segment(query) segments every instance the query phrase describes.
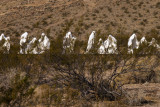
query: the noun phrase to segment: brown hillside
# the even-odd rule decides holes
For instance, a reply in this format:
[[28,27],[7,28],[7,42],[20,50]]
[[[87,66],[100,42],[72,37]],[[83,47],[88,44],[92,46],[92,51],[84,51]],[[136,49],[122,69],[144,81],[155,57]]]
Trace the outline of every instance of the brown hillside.
[[149,35],[150,30],[158,32],[160,31],[160,4],[159,0],[101,0],[22,0],[0,0],[0,33],[4,33],[8,36],[11,36],[12,38],[17,37],[19,38],[20,34],[25,31],[29,32],[31,36],[35,36],[39,35],[43,32],[50,32],[50,37],[56,37],[62,30],[65,26],[66,21],[73,20],[70,29],[74,34],[75,36],[79,37],[81,36],[83,40],[88,38],[86,35],[91,33],[91,31],[96,30],[96,31],[101,30],[101,32],[106,34],[106,37],[110,33],[116,36],[117,34],[122,32],[130,35],[134,32],[140,35]]

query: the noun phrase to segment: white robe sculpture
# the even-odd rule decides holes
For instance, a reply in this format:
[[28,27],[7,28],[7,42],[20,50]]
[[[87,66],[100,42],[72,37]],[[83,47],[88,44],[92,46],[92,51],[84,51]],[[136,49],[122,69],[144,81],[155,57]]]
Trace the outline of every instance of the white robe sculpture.
[[105,48],[106,54],[117,54],[118,53],[117,48],[117,40],[111,35],[109,35],[108,39],[104,42],[104,46]]
[[20,54],[27,54],[27,45],[28,37],[28,33],[26,32],[21,35],[20,44]]
[[103,42],[101,38],[99,40],[98,46],[99,44],[100,48],[98,50],[98,54],[105,54],[105,47]]
[[50,49],[50,42],[49,38],[44,34],[46,33],[42,33],[41,36],[42,37],[38,40],[39,44],[38,43],[39,54],[41,54],[45,52],[45,51]]
[[147,41],[145,37],[142,37],[140,41],[140,44],[144,44],[143,43],[147,44]]
[[27,48],[27,53],[32,54],[38,54],[38,48],[36,42],[37,44],[37,39],[35,37],[28,43]]
[[136,49],[140,48],[139,47],[139,42],[138,42],[136,34],[134,34],[129,38],[128,45],[128,52],[129,54],[133,54],[133,50]]
[[4,33],[3,35],[2,33],[0,37],[0,41],[2,44],[2,49],[3,53],[8,54],[9,54],[10,48],[10,37],[5,37]]
[[150,43],[149,41],[149,46],[152,46],[158,49],[159,51],[160,47],[157,43],[156,39],[154,38],[153,37]]
[[68,53],[66,52],[72,53],[74,51],[74,47],[76,39],[77,38],[73,36],[71,32],[68,32],[64,38],[63,41],[63,54]]
[[93,31],[90,36],[88,41],[87,50],[86,48],[86,53],[88,53],[93,47],[95,36],[95,31]]

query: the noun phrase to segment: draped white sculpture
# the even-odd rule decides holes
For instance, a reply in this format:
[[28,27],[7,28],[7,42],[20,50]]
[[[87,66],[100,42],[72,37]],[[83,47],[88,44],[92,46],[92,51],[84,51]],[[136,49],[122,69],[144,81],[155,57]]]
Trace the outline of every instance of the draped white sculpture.
[[106,52],[106,54],[117,54],[118,53],[117,48],[117,40],[111,35],[109,35],[108,38],[104,43],[105,48]]
[[20,54],[27,54],[27,46],[28,36],[28,32],[26,32],[22,34],[20,40]]
[[93,47],[95,36],[95,31],[92,31],[92,32],[89,38],[87,47],[86,52],[87,54]]
[[100,37],[98,45],[101,47],[98,49],[98,54],[105,54],[105,47],[102,39]]
[[153,37],[150,43],[149,41],[149,46],[152,46],[158,49],[160,49],[160,47],[157,43],[156,39],[154,38]]
[[2,33],[0,37],[0,42],[2,49],[3,53],[8,54],[9,54],[10,48],[10,37],[5,37],[4,33],[3,35]]
[[27,47],[27,53],[30,54],[38,54],[37,40],[38,39],[34,37],[28,44]]
[[76,39],[77,38],[73,36],[71,32],[67,32],[69,33],[66,33],[66,35],[63,40],[63,54],[68,53],[66,52],[72,53],[74,51],[74,47]]
[[133,54],[133,50],[136,49],[140,48],[139,47],[139,42],[138,42],[136,34],[134,34],[129,38],[128,45],[128,52],[129,54]]
[[145,37],[142,37],[140,41],[140,44],[144,44],[143,43],[147,44],[147,41]]
[[49,38],[44,34],[46,33],[42,33],[41,36],[41,38],[37,41],[39,42],[38,46],[39,52],[40,50],[39,54],[41,54],[45,52],[45,51],[50,49],[50,42]]

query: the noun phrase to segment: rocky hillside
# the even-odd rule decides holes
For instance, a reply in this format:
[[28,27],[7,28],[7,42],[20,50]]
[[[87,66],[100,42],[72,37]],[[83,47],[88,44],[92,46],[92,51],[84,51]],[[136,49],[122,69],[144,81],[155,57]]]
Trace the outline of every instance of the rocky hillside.
[[111,33],[111,34],[116,36],[120,34],[127,34],[129,37],[133,32],[137,33],[141,36],[147,35],[151,36],[150,32],[155,33],[160,33],[160,4],[159,0],[148,0],[150,1],[144,0],[103,0],[22,0],[0,0],[0,33],[4,33],[12,38],[19,38],[21,34],[25,31],[29,32],[31,36],[40,36],[41,32],[46,32],[52,38],[57,36],[65,30],[70,30],[77,37],[81,40],[89,39],[87,35],[91,33],[92,30],[99,31],[107,36]]

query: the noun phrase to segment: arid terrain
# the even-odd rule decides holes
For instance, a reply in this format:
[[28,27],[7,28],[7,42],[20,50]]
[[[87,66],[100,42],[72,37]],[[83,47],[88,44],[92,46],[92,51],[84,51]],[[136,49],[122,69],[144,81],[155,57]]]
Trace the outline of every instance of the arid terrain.
[[69,29],[74,35],[80,39],[85,40],[89,38],[86,35],[90,34],[93,30],[97,31],[99,30],[107,36],[109,34],[116,36],[121,33],[130,35],[134,32],[139,34],[139,36],[145,36],[150,35],[150,31],[159,33],[160,29],[160,4],[159,0],[149,0],[151,1],[143,0],[111,0],[113,1],[107,0],[22,0],[0,0],[0,33],[4,33],[9,36],[18,38],[24,31],[28,31],[30,34],[30,36],[37,36],[44,32],[49,32],[50,37],[54,38],[61,32],[62,32],[66,25],[66,21],[67,22],[73,21]]
[[[107,56],[71,56],[62,56],[56,53],[57,52],[61,51],[62,45],[62,40],[66,33],[70,30],[77,39],[79,44],[75,46],[79,52],[86,50],[86,44],[89,36],[92,31],[96,31],[98,36],[102,36],[106,39],[110,33],[117,38],[123,37],[127,40],[131,34],[136,33],[139,40],[143,35],[151,38],[156,36],[160,37],[160,0],[0,0],[0,34],[3,33],[7,36],[11,36],[12,45],[16,43],[19,47],[19,40],[22,33],[28,32],[31,40],[34,37],[40,38],[42,32],[46,33],[51,40],[51,52],[56,51],[54,55],[49,53],[47,53],[41,57],[32,55],[25,56],[13,55],[0,56],[0,106],[4,107],[9,106],[13,106],[18,107],[22,106],[33,107],[70,107],[131,107],[135,106],[142,107],[160,107],[160,66],[159,62],[160,56],[158,55],[137,57],[133,57],[128,55],[121,57],[121,55],[108,57]],[[123,44],[127,47],[127,41],[120,40],[118,44]],[[79,49],[80,45],[85,49]],[[160,40],[157,39],[159,45]],[[61,45],[57,44],[55,43],[61,43]],[[83,41],[82,43],[78,41]]]

